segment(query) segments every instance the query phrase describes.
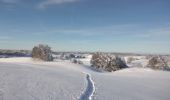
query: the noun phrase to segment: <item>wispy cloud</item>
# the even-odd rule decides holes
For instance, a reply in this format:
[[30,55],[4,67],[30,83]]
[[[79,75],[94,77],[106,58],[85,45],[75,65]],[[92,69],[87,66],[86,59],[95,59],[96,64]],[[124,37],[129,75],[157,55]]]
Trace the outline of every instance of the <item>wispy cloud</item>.
[[17,5],[22,1],[20,0],[0,0],[0,8],[1,8],[11,11],[15,10],[15,7],[19,6]]
[[92,37],[96,37],[111,36],[109,37],[116,36],[124,36],[133,37],[142,38],[157,37],[164,36],[162,37],[170,36],[170,27],[156,27],[158,28],[152,27],[148,27],[140,25],[133,25],[126,24],[122,25],[115,25],[99,27],[86,28],[82,29],[66,29],[68,28],[61,29],[53,28],[47,29],[43,31],[37,32],[32,32],[32,34],[37,35],[44,35],[51,34],[56,35],[54,34],[70,36],[74,35],[75,36]]
[[15,32],[13,30],[13,32],[17,34],[21,34],[22,35],[23,33],[28,34],[30,34],[34,36],[49,36],[49,35],[53,36],[57,36],[76,37],[80,37],[82,38],[87,37],[84,39],[91,38],[89,39],[100,38],[110,38],[114,37],[121,38],[137,38],[142,39],[147,38],[145,39],[152,38],[160,38],[165,37],[165,38],[170,36],[170,26],[164,26],[150,27],[146,25],[134,24],[120,24],[122,25],[117,25],[99,26],[83,28],[56,28],[58,27],[48,28],[44,29],[45,25],[41,30],[42,31],[36,30],[38,31],[20,30],[19,32],[19,30]]
[[39,4],[38,6],[39,7],[37,8],[44,9],[51,5],[57,5],[67,3],[71,3],[79,1],[80,0],[45,0]]
[[161,28],[150,30],[149,30],[148,34],[152,35],[161,36],[170,36],[170,27],[165,27],[167,28]]
[[13,37],[5,36],[0,36],[0,43],[9,43],[12,38]]
[[160,27],[162,28],[153,28],[145,30],[139,30],[139,32],[133,36],[145,38],[156,37],[169,37],[170,35],[170,27],[162,27],[164,28]]
[[0,40],[8,40],[12,38],[8,36],[0,36]]
[[134,34],[134,26],[136,29],[135,25],[112,25],[114,26],[110,25],[112,26],[104,26],[98,27],[82,28],[66,28],[62,29],[64,28],[59,29],[55,28],[46,29],[45,31],[39,32],[34,32],[32,33],[37,35],[48,34],[58,34],[71,35],[86,36],[96,36],[111,35],[117,35],[129,33],[129,32],[132,33],[132,30]]
[[20,1],[21,0],[0,0],[0,2],[8,4],[14,4]]

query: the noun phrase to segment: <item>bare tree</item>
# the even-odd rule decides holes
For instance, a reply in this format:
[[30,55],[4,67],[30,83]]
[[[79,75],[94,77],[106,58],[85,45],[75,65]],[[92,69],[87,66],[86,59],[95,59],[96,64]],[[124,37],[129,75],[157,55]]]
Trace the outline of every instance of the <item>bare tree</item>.
[[32,56],[33,58],[37,58],[45,61],[52,61],[53,59],[51,49],[48,45],[44,45],[40,44],[40,45],[34,47],[32,51]]

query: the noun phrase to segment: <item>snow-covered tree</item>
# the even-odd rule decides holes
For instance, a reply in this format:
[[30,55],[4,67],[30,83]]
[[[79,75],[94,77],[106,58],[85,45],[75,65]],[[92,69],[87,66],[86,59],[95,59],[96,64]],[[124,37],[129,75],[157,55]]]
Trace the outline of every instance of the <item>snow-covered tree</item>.
[[154,69],[167,70],[169,69],[167,68],[169,68],[166,60],[161,56],[154,56],[149,59],[147,67]]
[[91,61],[92,67],[95,67],[97,69],[112,72],[110,71],[115,71],[120,69],[125,68],[127,67],[126,63],[119,57],[114,55],[106,54],[98,53],[94,53],[96,54],[93,54]]
[[53,60],[51,48],[47,45],[39,44],[41,45],[35,46],[32,50],[32,56],[33,58],[37,58],[45,61],[52,61]]

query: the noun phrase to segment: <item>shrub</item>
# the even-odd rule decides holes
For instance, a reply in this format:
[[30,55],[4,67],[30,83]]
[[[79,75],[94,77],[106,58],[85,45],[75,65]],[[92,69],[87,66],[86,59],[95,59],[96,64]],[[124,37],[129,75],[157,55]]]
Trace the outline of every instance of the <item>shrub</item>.
[[52,61],[53,59],[51,49],[48,45],[44,45],[40,44],[41,45],[35,46],[32,50],[32,58],[35,58],[40,59],[44,61]]
[[77,63],[79,62],[75,59],[73,59],[72,63],[78,64]]
[[159,56],[154,56],[149,59],[147,67],[154,69],[164,70],[168,70],[169,67],[168,66],[167,62],[163,57]]
[[70,54],[69,57],[70,58],[75,58],[75,55],[74,54]]
[[83,62],[82,61],[75,59],[74,60],[73,58],[72,63],[77,64],[81,64],[82,66]]
[[137,60],[135,58],[131,57],[130,57],[127,59],[127,63],[131,63],[132,61]]
[[117,56],[105,54],[100,53],[97,53],[93,54],[91,61],[92,67],[95,67],[97,69],[111,72],[114,71],[124,68],[128,67],[127,66],[125,62],[120,58]]

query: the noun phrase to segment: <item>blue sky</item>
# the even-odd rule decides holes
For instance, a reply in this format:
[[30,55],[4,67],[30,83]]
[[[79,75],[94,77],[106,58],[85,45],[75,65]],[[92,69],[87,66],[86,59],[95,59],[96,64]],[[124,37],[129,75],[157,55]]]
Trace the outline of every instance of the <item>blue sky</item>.
[[170,0],[0,0],[0,49],[29,49],[31,50],[33,46],[41,43],[50,45],[53,50],[62,51],[95,51],[118,52],[125,52],[148,53],[166,53],[170,54]]

